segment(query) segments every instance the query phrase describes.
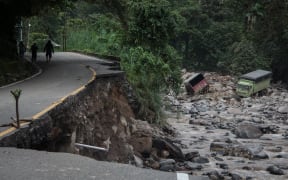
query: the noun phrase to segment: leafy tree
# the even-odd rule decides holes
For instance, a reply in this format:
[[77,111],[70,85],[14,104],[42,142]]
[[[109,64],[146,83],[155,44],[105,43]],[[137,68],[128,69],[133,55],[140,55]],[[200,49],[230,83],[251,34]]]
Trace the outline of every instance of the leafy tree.
[[174,31],[175,25],[171,17],[170,10],[170,5],[168,1],[162,0],[158,1],[150,0],[143,1],[132,1],[128,3],[129,7],[129,11],[131,18],[129,25],[129,33],[128,35],[130,44],[135,46],[140,45],[145,47],[149,47],[151,50],[160,48],[167,44],[171,36],[174,35]]
[[197,47],[199,47],[196,41],[202,37],[201,27],[206,26],[207,26],[207,16],[201,14],[201,10],[199,5],[200,4],[191,2],[193,3],[188,6],[179,8],[180,9],[173,11],[175,22],[177,23],[176,34],[175,38],[172,44],[183,56],[184,60],[184,64],[189,65],[193,64],[195,62],[188,62],[189,59],[191,61],[196,60],[194,51],[195,52],[192,47],[194,45]]
[[128,30],[128,16],[127,9],[129,0],[86,0],[87,2],[91,2],[96,4],[101,7],[102,7],[105,12],[109,12],[113,14],[118,18],[120,23],[121,23],[123,29],[126,31]]
[[180,78],[180,62],[176,52],[169,44],[171,38],[174,34],[175,24],[173,17],[170,11],[170,5],[168,1],[163,0],[159,1],[149,0],[143,1],[132,1],[128,2],[129,8],[128,7],[129,15],[128,32],[126,36],[125,46],[126,44],[128,51],[123,51],[121,57],[121,66],[126,73],[129,81],[132,85],[137,93],[136,94],[141,104],[141,114],[149,113],[150,115],[146,117],[152,122],[160,123],[161,115],[161,108],[162,104],[160,94],[166,91],[172,90],[176,94],[178,93],[181,81]]
[[261,55],[261,52],[258,52],[253,42],[248,40],[241,40],[243,41],[233,43],[231,47],[230,46],[228,52],[223,55],[223,61],[219,61],[218,63],[218,67],[219,67],[225,72],[232,74],[240,75],[254,70],[257,69],[269,69],[269,64],[270,66],[271,59],[265,57],[265,56]]
[[255,31],[253,35],[253,40],[257,43],[258,47],[262,49],[264,54],[268,57],[272,59],[272,68],[273,72],[274,80],[282,80],[288,82],[288,64],[287,60],[288,52],[287,39],[288,19],[287,15],[288,11],[288,6],[287,1],[283,0],[276,0],[274,1],[265,1],[260,3],[261,5],[263,14],[256,23],[255,27]]

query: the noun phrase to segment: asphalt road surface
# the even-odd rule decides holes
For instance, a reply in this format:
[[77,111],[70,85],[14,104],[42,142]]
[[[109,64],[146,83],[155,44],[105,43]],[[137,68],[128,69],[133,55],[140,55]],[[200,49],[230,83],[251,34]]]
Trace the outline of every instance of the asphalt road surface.
[[0,179],[3,180],[208,180],[208,177],[202,177],[190,176],[180,173],[165,172],[135,167],[131,165],[121,164],[99,161],[83,156],[66,153],[53,153],[41,151],[29,150],[10,148],[0,148]]
[[[113,72],[109,70],[108,71],[107,66],[100,65],[108,61],[106,61],[93,57],[82,55],[76,53],[62,52],[57,52],[53,55],[51,63],[46,63],[44,53],[39,53],[37,64],[42,70],[42,72],[40,72],[33,77],[21,82],[0,88],[0,124],[4,124],[11,123],[11,116],[16,120],[15,105],[15,101],[10,92],[12,90],[21,89],[22,93],[19,100],[19,109],[20,119],[29,119],[39,112],[63,97],[84,85],[93,77],[93,72],[86,66],[89,66],[95,70],[98,75]],[[0,128],[1,132],[6,128]]]

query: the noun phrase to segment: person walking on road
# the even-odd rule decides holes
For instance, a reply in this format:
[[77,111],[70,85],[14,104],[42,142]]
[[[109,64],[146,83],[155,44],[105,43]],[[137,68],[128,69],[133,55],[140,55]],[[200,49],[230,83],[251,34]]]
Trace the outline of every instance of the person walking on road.
[[24,57],[24,55],[26,51],[25,45],[24,45],[23,41],[20,41],[19,44],[19,54],[21,59],[25,58]]
[[44,48],[44,52],[46,52],[46,62],[50,62],[52,57],[52,53],[54,53],[54,48],[52,44],[51,40],[48,40],[48,41],[45,46]]
[[38,48],[36,43],[33,43],[32,47],[31,45],[32,58],[31,59],[32,63],[35,63],[37,59],[37,52]]

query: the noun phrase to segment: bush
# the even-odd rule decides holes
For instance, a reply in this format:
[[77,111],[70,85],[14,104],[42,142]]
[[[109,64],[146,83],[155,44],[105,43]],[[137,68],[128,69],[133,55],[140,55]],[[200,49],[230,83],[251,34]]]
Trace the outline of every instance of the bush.
[[151,123],[155,123],[160,124],[164,122],[161,121],[162,115],[161,109],[162,107],[162,103],[160,95],[163,92],[169,90],[169,77],[173,76],[173,72],[169,64],[165,63],[161,57],[157,56],[150,52],[145,50],[141,47],[137,47],[135,48],[131,48],[121,55],[121,68],[127,73],[127,78],[134,90],[137,98],[141,105],[139,114],[143,119],[147,120]]

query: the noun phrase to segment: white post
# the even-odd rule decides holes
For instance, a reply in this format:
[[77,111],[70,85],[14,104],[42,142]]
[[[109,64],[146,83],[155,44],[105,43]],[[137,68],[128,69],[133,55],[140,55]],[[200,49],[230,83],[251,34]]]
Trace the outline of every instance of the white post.
[[97,150],[106,151],[107,153],[108,149],[100,147],[88,145],[79,143],[75,143],[75,147],[76,146],[84,147]]
[[23,41],[23,35],[22,31],[23,25],[22,19],[21,17],[20,24],[20,41]]
[[29,39],[30,33],[30,29],[31,25],[29,20],[28,26],[27,39],[27,49],[29,49]]

